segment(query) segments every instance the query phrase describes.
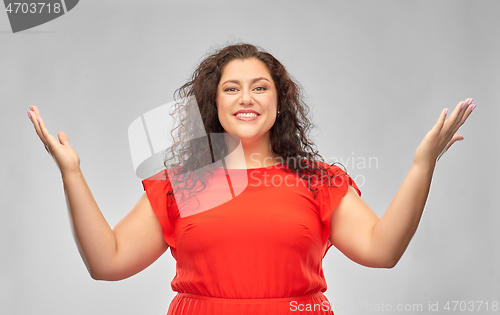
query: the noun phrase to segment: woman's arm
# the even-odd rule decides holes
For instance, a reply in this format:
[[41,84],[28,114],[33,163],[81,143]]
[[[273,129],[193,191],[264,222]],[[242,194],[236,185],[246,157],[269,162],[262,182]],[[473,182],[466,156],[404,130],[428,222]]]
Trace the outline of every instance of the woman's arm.
[[380,219],[373,211],[357,194],[352,187],[350,187],[332,216],[330,241],[349,258],[365,266],[374,267],[391,268],[396,265],[406,249],[418,226],[427,198],[436,161],[455,141],[464,139],[461,135],[455,133],[468,117],[476,105],[471,105],[472,100],[468,99],[464,102],[459,103],[450,118],[446,120],[447,109],[443,111],[435,126],[431,129],[417,149],[412,166],[409,172],[384,215]]
[[112,230],[99,209],[81,172],[69,174],[63,174],[64,189],[75,240],[81,256],[92,278],[98,280],[116,281],[124,279],[134,275],[147,267],[160,257],[169,248],[163,237],[162,229],[145,192],[132,209]]
[[70,173],[61,173],[62,177],[67,206],[72,225],[73,235],[75,239],[77,247],[91,277],[97,280],[103,269],[110,265],[116,252],[117,247],[114,233],[102,214],[80,170]]
[[58,133],[59,141],[48,132],[37,108],[33,105],[28,113],[38,135],[44,144],[46,149],[56,162],[61,172],[66,199],[76,243],[82,258],[92,278],[100,280],[120,280],[128,277],[140,271],[156,260],[168,247],[163,238],[161,226],[152,209],[145,192],[128,215],[117,224],[113,231],[102,214],[91,192],[79,167],[80,161],[76,152],[72,149],[66,136],[63,132]]
[[388,209],[380,219],[375,213],[358,195],[353,188],[349,187],[348,191],[332,215],[330,241],[349,258],[358,263],[368,267],[391,268],[395,266],[406,249],[417,228],[422,214],[429,190],[432,174],[414,165],[404,180]]

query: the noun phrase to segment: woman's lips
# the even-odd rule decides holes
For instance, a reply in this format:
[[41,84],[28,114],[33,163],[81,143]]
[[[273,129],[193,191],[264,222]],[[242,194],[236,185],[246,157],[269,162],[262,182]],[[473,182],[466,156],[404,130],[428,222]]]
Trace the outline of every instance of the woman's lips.
[[247,117],[234,115],[235,118],[239,120],[246,121],[250,121],[258,119],[261,116],[259,115],[255,117]]

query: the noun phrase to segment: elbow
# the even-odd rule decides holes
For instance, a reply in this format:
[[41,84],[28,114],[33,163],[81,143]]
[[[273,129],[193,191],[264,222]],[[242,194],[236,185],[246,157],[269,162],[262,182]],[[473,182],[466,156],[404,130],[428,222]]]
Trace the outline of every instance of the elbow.
[[391,269],[395,267],[398,261],[393,261],[395,262],[390,262],[384,265],[382,268],[389,269]]
[[121,280],[114,277],[107,273],[99,272],[98,272],[95,270],[89,270],[89,274],[92,279],[98,281],[116,281]]
[[383,263],[381,268],[390,269],[394,268],[400,260],[401,256],[397,257],[393,257],[389,259],[388,259]]
[[391,269],[395,267],[399,261],[401,257],[379,257],[379,259],[372,260],[369,264],[363,264],[368,267],[386,269]]
[[354,261],[363,266],[371,268],[390,269],[394,268],[399,260],[394,260],[384,259],[386,260],[379,259],[381,260],[376,260],[358,261],[354,260]]
[[101,274],[98,273],[94,271],[89,270],[89,274],[93,280],[100,281],[107,281],[108,279]]
[[107,276],[99,275],[101,274],[90,273],[90,275],[93,280],[100,281],[116,281],[123,280],[120,278],[116,278]]
[[371,268],[390,269],[394,268],[398,262],[401,257],[394,256],[390,255],[382,255],[378,252],[377,254],[361,256],[351,257],[348,256],[351,260],[363,266]]
[[97,281],[101,280],[105,280],[97,276],[90,274],[92,275],[90,275],[92,279]]
[[375,268],[386,269],[391,269],[395,267],[397,263],[397,261],[395,262],[390,261],[388,262],[377,263],[369,264],[363,264],[367,267]]
[[103,268],[99,268],[96,266],[89,263],[88,260],[83,257],[83,254],[82,256],[83,260],[88,273],[93,280],[104,281],[109,281],[108,277],[106,277],[107,272],[103,272]]
[[130,275],[118,272],[111,270],[107,269],[109,270],[103,272],[103,271],[98,272],[94,270],[89,270],[90,275],[93,280],[102,281],[118,281],[123,280],[129,277]]
[[395,262],[390,261],[388,262],[383,262],[367,264],[361,264],[367,267],[381,269],[391,269],[395,267],[397,263],[397,261]]

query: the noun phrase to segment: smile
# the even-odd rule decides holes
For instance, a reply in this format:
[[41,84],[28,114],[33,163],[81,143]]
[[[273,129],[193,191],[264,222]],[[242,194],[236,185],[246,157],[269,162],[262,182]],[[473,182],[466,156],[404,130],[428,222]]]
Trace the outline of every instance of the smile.
[[238,117],[258,117],[259,115],[255,113],[239,113],[234,116]]
[[233,116],[239,120],[245,121],[249,121],[258,119],[260,115],[253,113],[239,113]]

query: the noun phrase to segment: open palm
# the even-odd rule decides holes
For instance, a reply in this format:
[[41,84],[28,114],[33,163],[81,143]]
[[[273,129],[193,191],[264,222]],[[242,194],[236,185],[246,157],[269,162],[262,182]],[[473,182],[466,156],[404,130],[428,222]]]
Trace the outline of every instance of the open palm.
[[417,149],[414,158],[414,164],[421,165],[432,168],[442,155],[450,148],[452,144],[458,140],[464,140],[463,136],[457,133],[458,129],[463,125],[473,110],[475,109],[476,105],[472,104],[473,100],[470,98],[462,102],[458,103],[455,109],[447,120],[446,119],[448,109],[443,110],[437,122],[424,138]]
[[50,134],[45,126],[44,122],[37,107],[35,106],[30,106],[30,111],[28,111],[28,115],[33,124],[37,134],[44,145],[48,153],[53,157],[61,172],[61,173],[74,172],[79,170],[80,160],[78,154],[71,146],[65,133],[61,131],[57,133],[59,140]]

